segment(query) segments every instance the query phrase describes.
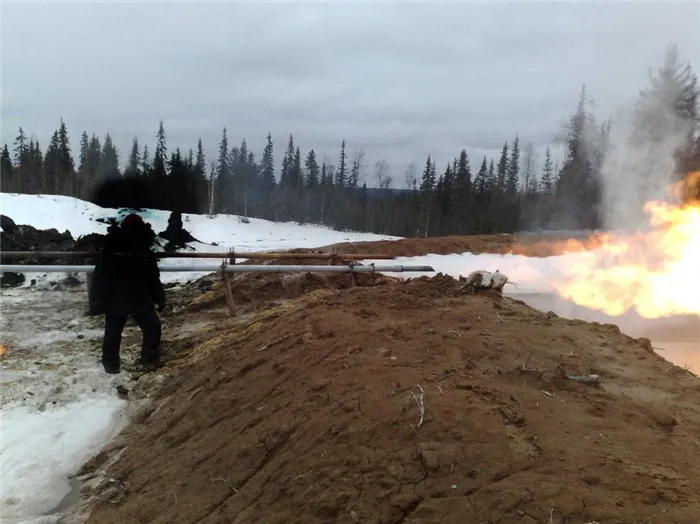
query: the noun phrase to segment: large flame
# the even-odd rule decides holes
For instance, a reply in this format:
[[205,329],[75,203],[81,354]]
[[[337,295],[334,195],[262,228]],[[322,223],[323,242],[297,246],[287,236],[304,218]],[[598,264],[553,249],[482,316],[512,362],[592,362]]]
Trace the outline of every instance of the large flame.
[[600,235],[584,243],[570,241],[572,251],[578,251],[577,259],[566,271],[567,277],[556,286],[560,295],[586,307],[603,311],[615,317],[633,309],[644,318],[659,318],[679,314],[700,314],[700,205],[696,199],[700,172],[689,174],[684,182],[674,187],[676,204],[655,201],[646,204],[645,209],[650,218],[651,232],[625,236],[617,234]]

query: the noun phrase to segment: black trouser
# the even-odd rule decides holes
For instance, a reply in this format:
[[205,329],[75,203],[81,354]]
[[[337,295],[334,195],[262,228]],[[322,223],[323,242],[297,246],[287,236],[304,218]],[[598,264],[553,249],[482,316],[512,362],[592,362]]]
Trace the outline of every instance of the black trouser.
[[93,274],[91,273],[87,273],[87,288],[88,300],[88,304],[92,304],[93,278]]
[[119,364],[121,337],[129,315],[133,317],[142,332],[141,362],[152,362],[158,360],[160,352],[161,328],[160,320],[155,310],[130,314],[122,314],[106,313],[105,318],[105,332],[103,342],[102,356],[103,362]]

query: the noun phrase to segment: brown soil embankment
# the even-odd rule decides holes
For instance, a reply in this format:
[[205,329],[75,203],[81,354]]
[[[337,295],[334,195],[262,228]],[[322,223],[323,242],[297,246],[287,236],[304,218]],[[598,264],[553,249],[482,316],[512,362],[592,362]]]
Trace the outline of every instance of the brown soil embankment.
[[347,242],[324,247],[319,250],[328,251],[333,250],[344,253],[384,253],[399,257],[410,257],[437,254],[442,255],[469,252],[477,254],[486,253],[504,254],[508,253],[519,254],[532,257],[544,257],[582,250],[596,245],[599,240],[598,236],[581,233],[572,238],[569,233],[556,233],[544,234],[528,233],[515,235],[501,234],[415,238],[409,238],[395,241]]
[[[177,313],[186,324],[216,316],[216,325],[167,341],[163,384],[154,400],[114,445],[85,466],[88,476],[118,454],[119,459],[107,469],[108,481],[83,495],[93,496],[91,524],[151,523],[477,523],[700,522],[700,474],[694,460],[700,432],[699,380],[655,354],[648,343],[628,338],[613,326],[565,320],[491,293],[465,294],[459,282],[444,276],[399,281],[381,276],[374,287],[363,275],[353,287],[346,276],[298,276],[260,275],[236,279],[241,313],[233,319],[222,316],[219,285],[198,298],[182,295],[182,300],[199,306]],[[596,387],[566,377],[597,374],[602,382]]]

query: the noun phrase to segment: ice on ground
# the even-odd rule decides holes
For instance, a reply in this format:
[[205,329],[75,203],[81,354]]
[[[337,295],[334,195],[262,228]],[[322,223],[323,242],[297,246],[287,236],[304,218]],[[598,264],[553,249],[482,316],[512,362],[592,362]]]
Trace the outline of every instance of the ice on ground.
[[84,317],[86,290],[82,288],[72,291],[54,291],[38,289],[3,289],[0,316],[0,337],[9,350],[0,360],[0,377],[2,405],[0,424],[0,521],[18,523],[53,522],[46,513],[58,505],[71,489],[69,480],[89,457],[98,450],[120,425],[119,410],[126,403],[116,395],[115,386],[125,377],[106,375],[98,363],[100,356],[102,318]]
[[3,408],[1,432],[2,438],[2,451],[0,455],[1,480],[0,517],[1,522],[24,522],[46,516],[71,492],[71,486],[69,480],[92,455],[98,452],[104,440],[112,435],[118,427],[113,415],[125,402],[113,396],[99,395],[39,412],[29,407]]

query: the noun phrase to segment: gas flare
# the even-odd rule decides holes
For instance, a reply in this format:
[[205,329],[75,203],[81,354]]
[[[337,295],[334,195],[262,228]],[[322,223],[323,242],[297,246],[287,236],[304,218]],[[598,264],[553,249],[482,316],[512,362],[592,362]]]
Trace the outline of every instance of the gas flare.
[[700,314],[700,287],[698,283],[700,272],[700,203],[697,198],[700,172],[690,173],[683,182],[672,188],[675,204],[656,201],[648,202],[644,208],[649,217],[650,231],[631,235],[609,234],[600,235],[588,241],[589,251],[570,249],[579,252],[578,260],[566,270],[566,277],[556,286],[560,295],[580,305],[616,316],[633,309],[644,318],[660,318],[680,314]]

